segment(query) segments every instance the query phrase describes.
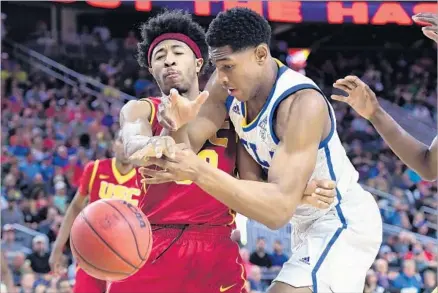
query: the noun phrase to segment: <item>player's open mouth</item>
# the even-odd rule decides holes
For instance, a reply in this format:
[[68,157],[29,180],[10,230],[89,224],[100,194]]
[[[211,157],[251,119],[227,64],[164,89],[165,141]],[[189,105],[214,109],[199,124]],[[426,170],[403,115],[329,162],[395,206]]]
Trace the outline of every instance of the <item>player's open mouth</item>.
[[227,90],[229,95],[233,95],[238,91],[235,89],[230,88],[228,89]]

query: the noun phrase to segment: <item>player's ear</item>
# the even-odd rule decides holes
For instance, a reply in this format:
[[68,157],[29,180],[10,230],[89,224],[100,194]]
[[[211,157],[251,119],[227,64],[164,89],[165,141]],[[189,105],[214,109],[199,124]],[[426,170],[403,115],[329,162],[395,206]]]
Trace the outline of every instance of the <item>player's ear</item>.
[[196,58],[196,73],[200,73],[201,70],[204,63],[204,59],[202,58]]
[[148,70],[151,75],[154,76],[153,74],[153,70],[152,67],[148,67]]
[[260,64],[263,64],[267,59],[269,54],[269,50],[266,44],[261,44],[257,46],[255,50],[256,61]]

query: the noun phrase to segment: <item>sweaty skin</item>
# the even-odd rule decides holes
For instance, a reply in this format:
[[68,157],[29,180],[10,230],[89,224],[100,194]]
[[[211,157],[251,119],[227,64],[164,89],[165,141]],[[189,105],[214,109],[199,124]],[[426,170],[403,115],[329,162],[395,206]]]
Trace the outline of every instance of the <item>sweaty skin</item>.
[[[237,88],[236,94],[247,100],[248,114],[247,118],[250,122],[261,109],[275,81],[278,65],[270,55],[267,45],[263,44],[258,47],[255,54],[252,48],[235,54],[227,52],[213,56],[217,69],[207,84],[206,89],[210,94],[194,120],[185,119],[183,111],[178,109],[179,97],[175,97],[170,106],[171,110],[179,115],[169,115],[169,109],[163,109],[160,113],[164,120],[170,120],[175,125],[187,125],[176,132],[180,138],[185,135],[184,142],[189,142],[189,148],[177,150],[174,159],[153,160],[153,162],[167,171],[158,172],[148,169],[141,170],[145,175],[154,177],[144,181],[150,184],[182,179],[192,180],[207,192],[234,210],[267,226],[272,229],[280,228],[290,220],[299,204],[315,165],[319,143],[327,136],[330,130],[330,121],[327,105],[322,95],[314,90],[303,90],[291,95],[280,104],[277,113],[275,131],[280,140],[279,146],[274,156],[269,170],[267,183],[251,181],[256,177],[244,178],[248,172],[243,172],[239,180],[196,158],[190,148],[196,152],[221,126],[226,116],[225,100],[228,94],[223,87]],[[254,62],[260,68],[251,68],[261,73],[257,78],[263,78],[261,82],[249,84],[261,84],[256,90],[246,83],[230,85],[231,81],[248,79],[247,68],[243,63]],[[256,91],[255,95],[250,91]]]

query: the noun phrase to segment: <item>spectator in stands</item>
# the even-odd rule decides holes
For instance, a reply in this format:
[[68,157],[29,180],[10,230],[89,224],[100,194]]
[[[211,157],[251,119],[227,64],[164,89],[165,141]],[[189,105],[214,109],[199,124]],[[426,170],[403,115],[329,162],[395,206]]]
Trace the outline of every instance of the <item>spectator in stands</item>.
[[252,253],[250,257],[250,261],[251,263],[260,267],[264,267],[269,268],[272,266],[272,262],[269,256],[266,252],[265,250],[266,244],[265,238],[263,237],[258,237],[257,240],[256,246],[256,250]]
[[7,224],[3,226],[2,245],[1,244],[2,252],[4,253],[7,260],[8,264],[11,264],[16,254],[20,253],[29,254],[31,251],[16,240],[15,230],[12,225]]
[[56,286],[57,292],[62,293],[72,293],[72,288],[70,284],[68,279],[66,278],[60,278],[57,282]]
[[435,271],[430,270],[426,270],[424,273],[423,279],[424,281],[424,289],[423,293],[431,293],[437,286],[437,276]]
[[19,293],[33,293],[34,285],[36,278],[34,273],[27,273],[22,276],[21,285],[21,289]]
[[377,259],[374,264],[374,268],[376,273],[377,281],[377,285],[384,288],[389,288],[388,268],[388,262],[384,259]]
[[416,271],[416,265],[414,260],[405,260],[403,263],[403,270],[392,282],[392,287],[393,287],[400,290],[404,289],[413,288],[417,289],[418,293],[422,287],[422,281],[420,276]]
[[32,271],[29,265],[29,261],[26,261],[26,257],[24,253],[20,252],[15,255],[15,256],[10,267],[13,279],[14,284],[15,286],[19,286],[21,282],[21,279],[24,274]]
[[289,257],[283,252],[283,246],[280,240],[275,240],[273,248],[273,253],[270,255],[272,266],[279,270],[281,269],[284,263],[288,261]]
[[134,85],[134,89],[136,97],[140,97],[145,94],[146,94],[147,90],[153,86],[153,83],[148,79],[147,78],[147,71],[143,69],[142,68],[139,72],[139,76],[137,80],[135,81]]
[[365,283],[364,293],[384,293],[385,291],[384,287],[380,286],[378,283],[378,279],[374,271],[373,270],[369,270],[367,273]]
[[257,265],[253,265],[249,273],[248,280],[250,284],[250,289],[251,289],[250,293],[260,293],[264,292],[264,286],[261,280],[262,272],[261,274],[261,269]]
[[50,256],[48,247],[47,238],[42,235],[38,235],[33,238],[32,242],[33,250],[31,254],[27,258],[30,262],[30,266],[35,273],[42,274],[46,274],[50,272],[49,260],[49,256]]
[[240,249],[240,255],[242,259],[244,267],[246,272],[250,272],[252,268],[252,266],[254,266],[250,261],[250,252],[244,247]]
[[133,51],[137,49],[138,40],[135,35],[135,32],[133,31],[129,31],[127,36],[124,41],[124,48],[128,50],[132,50]]

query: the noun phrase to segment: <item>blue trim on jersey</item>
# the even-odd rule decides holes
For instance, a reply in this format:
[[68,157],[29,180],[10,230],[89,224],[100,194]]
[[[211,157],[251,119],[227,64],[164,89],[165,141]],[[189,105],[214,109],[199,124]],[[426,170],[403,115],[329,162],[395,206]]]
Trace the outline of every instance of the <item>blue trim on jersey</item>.
[[[242,131],[247,132],[251,130],[257,126],[260,119],[260,118],[266,110],[269,105],[274,93],[276,88],[277,82],[283,73],[287,71],[288,67],[284,66],[278,68],[277,76],[274,84],[263,107],[257,116],[255,120],[249,123],[245,126],[242,126]],[[246,108],[244,104],[243,103],[242,108],[243,108],[245,113],[246,113]]]
[[226,98],[225,103],[225,104],[227,111],[227,113],[229,113],[231,108],[232,103],[234,99],[234,97],[230,95]]
[[[311,273],[312,277],[313,289],[313,293],[318,293],[317,278],[317,273],[322,264],[330,250],[340,235],[342,231],[347,228],[347,223],[342,211],[340,204],[341,204],[342,197],[338,189],[336,188],[338,202],[335,208],[342,225],[342,226],[338,228],[333,236],[330,240],[317,262]],[[335,175],[330,152],[328,146],[324,146],[325,153],[330,176],[332,180],[336,181],[336,175]]]
[[326,146],[330,140],[334,133],[335,129],[335,125],[333,115],[328,101],[323,92],[316,86],[312,84],[300,84],[287,89],[284,93],[278,97],[273,106],[268,118],[270,123],[270,133],[274,143],[278,145],[280,141],[275,133],[273,120],[275,111],[279,105],[283,100],[287,98],[294,93],[304,89],[313,89],[317,91],[322,94],[326,102],[328,107],[331,124],[331,128],[329,133],[325,139],[321,141],[318,148],[320,149]]
[[330,120],[330,132],[319,144],[318,149],[321,149],[326,146],[332,137],[335,130],[335,121],[333,117],[333,114],[330,108],[330,104],[322,91],[316,86],[310,83],[304,83],[292,87],[288,89],[283,93],[277,99],[272,107],[272,111],[269,115],[269,126],[272,139],[277,146],[280,142],[280,140],[275,133],[274,128],[274,115],[275,111],[282,101],[287,98],[291,95],[301,90],[308,89],[312,89],[318,91],[324,98],[327,104],[329,112]]

